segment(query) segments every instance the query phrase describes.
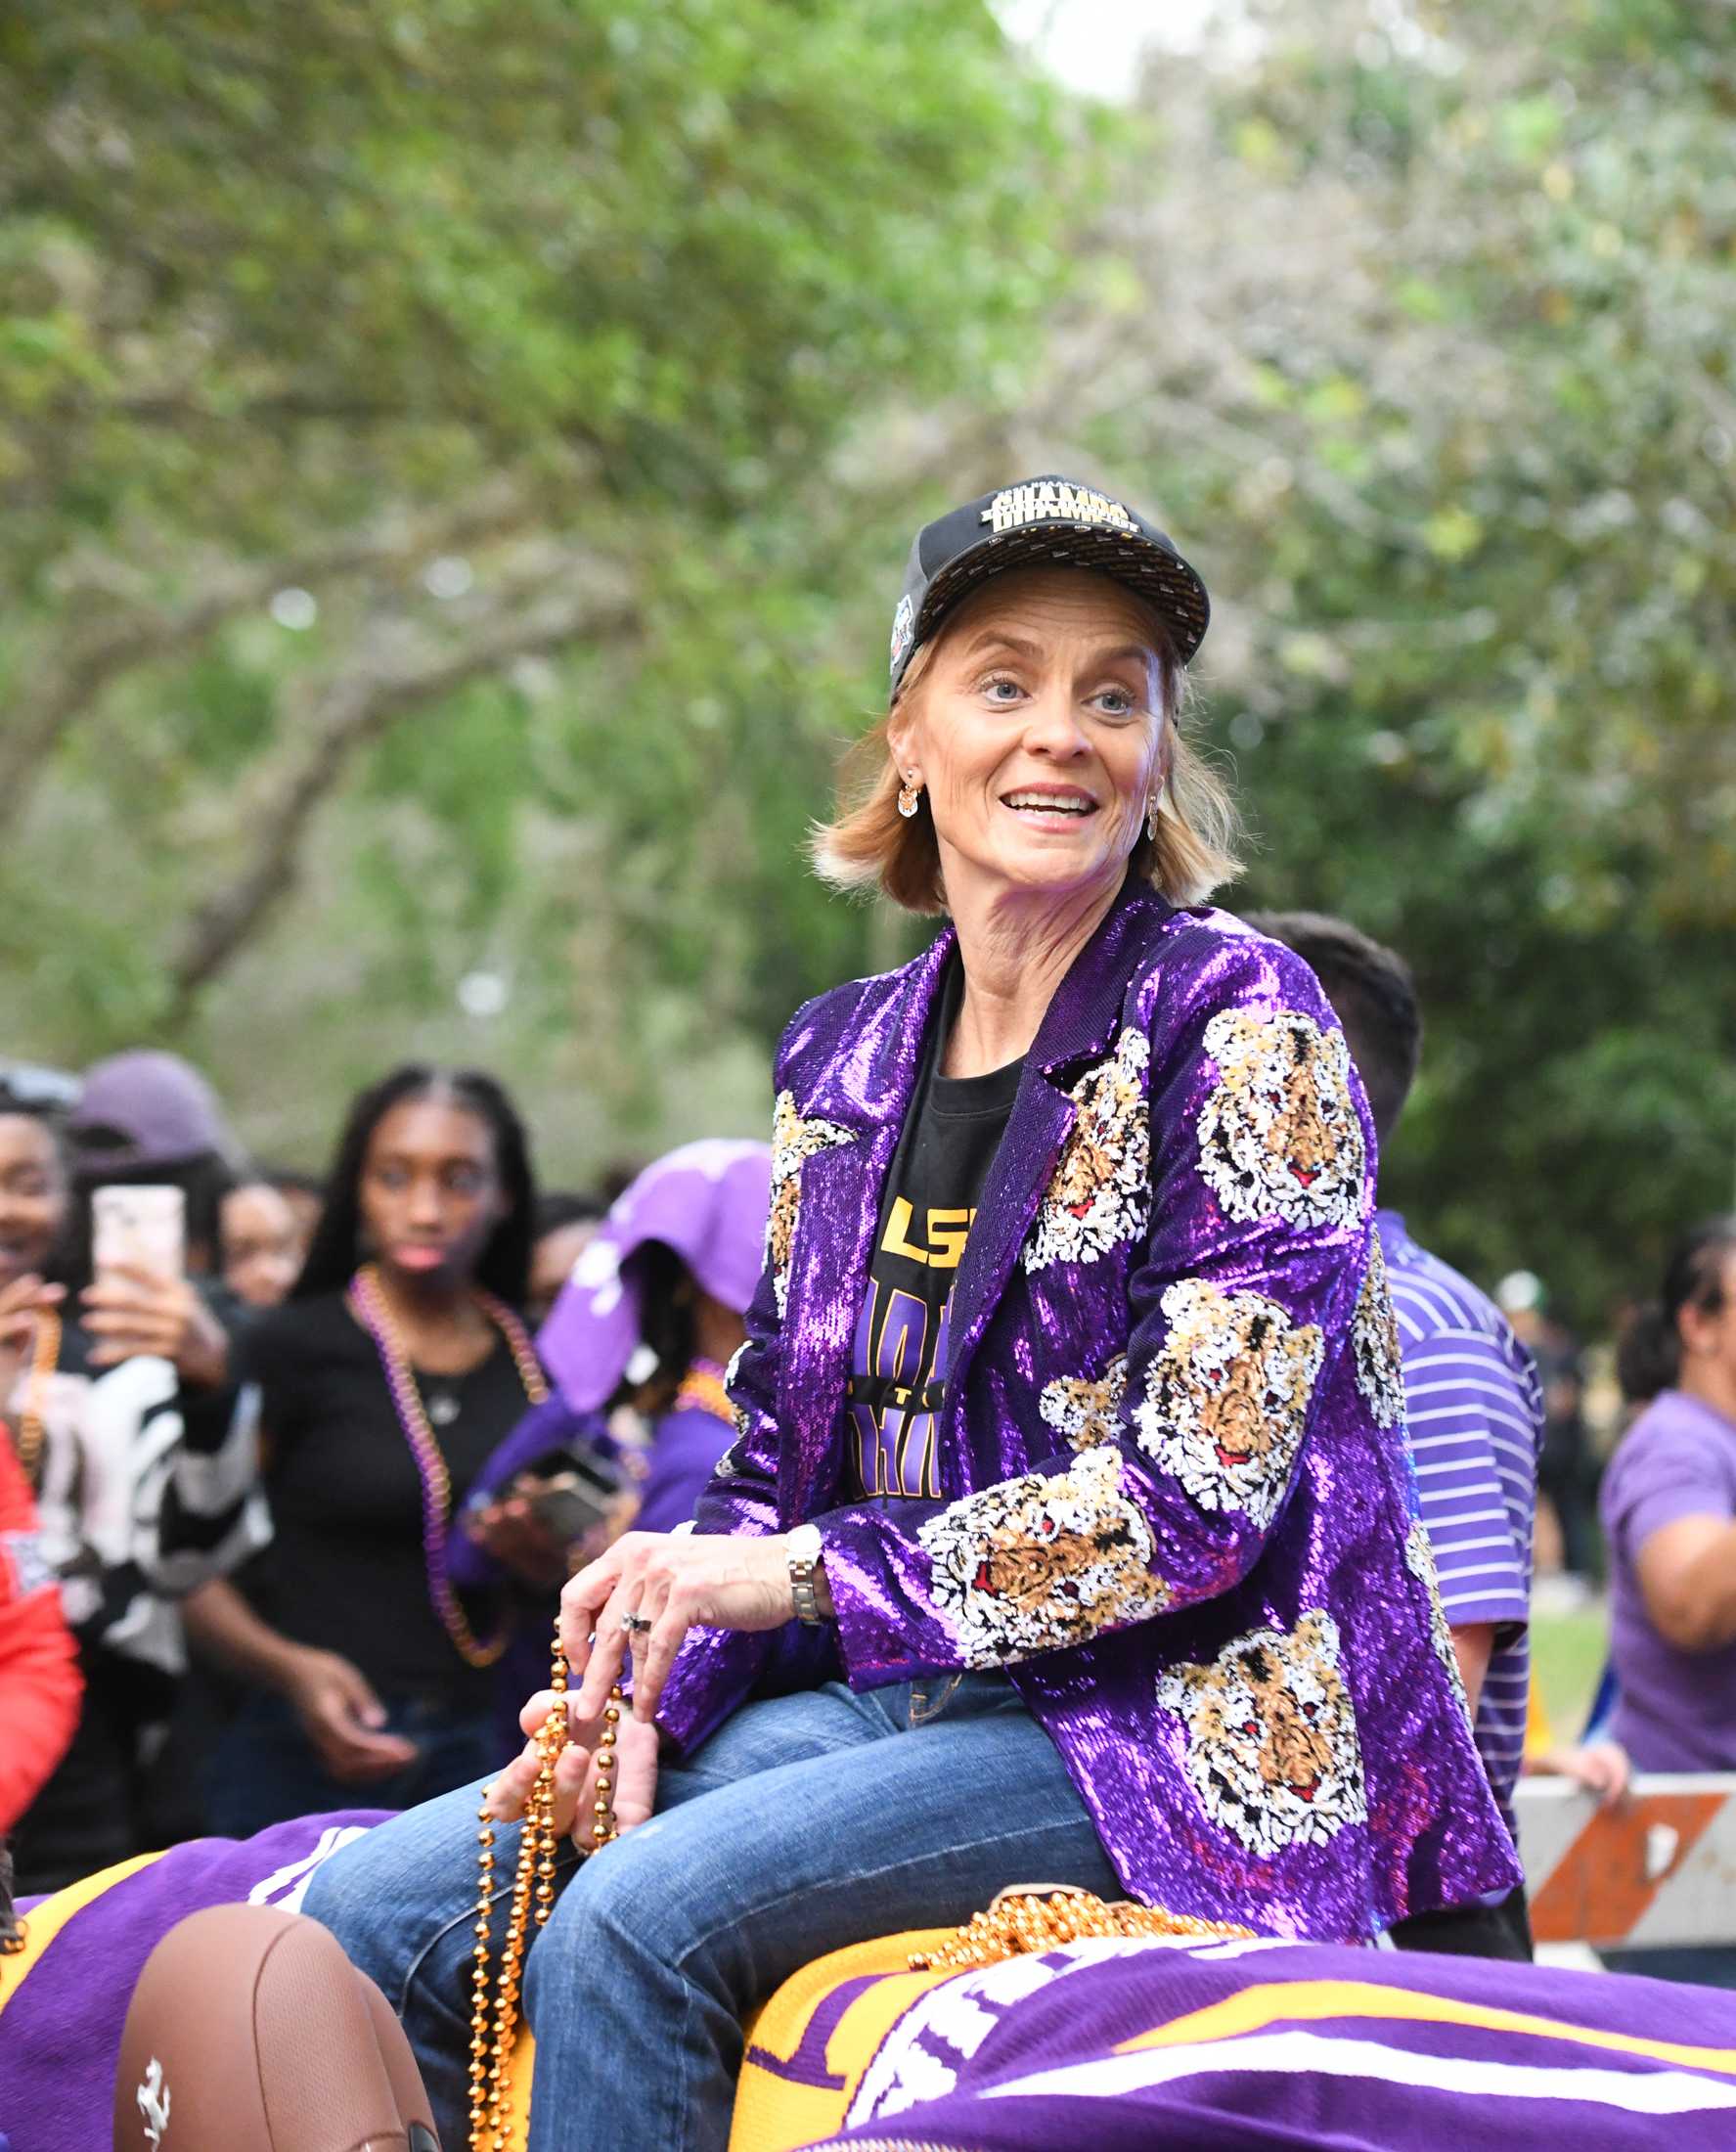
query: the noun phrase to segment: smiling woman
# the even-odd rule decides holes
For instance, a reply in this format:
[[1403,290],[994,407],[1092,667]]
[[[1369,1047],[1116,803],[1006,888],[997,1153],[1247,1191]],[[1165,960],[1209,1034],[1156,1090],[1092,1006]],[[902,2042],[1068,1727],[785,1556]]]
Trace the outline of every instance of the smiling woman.
[[200,1648],[245,1678],[253,1690],[215,1759],[209,1809],[214,1826],[241,1836],[286,1817],[366,1796],[378,1806],[402,1806],[461,1782],[485,1767],[499,1606],[465,1605],[446,1573],[446,1533],[477,1470],[546,1386],[517,1312],[525,1294],[534,1198],[523,1128],[507,1095],[485,1074],[401,1067],[355,1100],[330,1178],[331,1198],[289,1300],[252,1324],[242,1341],[243,1417],[256,1405],[273,1544],[247,1580],[246,1596],[228,1581],[206,1586],[187,1602],[188,1629]]
[[[1413,1521],[1410,1471],[1385,1403],[1395,1371],[1349,1349],[1358,1311],[1385,1294],[1370,1249],[1372,1127],[1329,1007],[1303,962],[1198,900],[1229,869],[1227,801],[1178,741],[1180,673],[1206,630],[1206,592],[1164,534],[1101,492],[1046,477],[971,502],[919,532],[893,625],[890,716],[858,757],[859,792],[817,846],[826,875],[950,915],[930,949],[896,973],[844,985],[796,1013],[778,1053],[767,1262],[728,1381],[737,1428],[685,1536],[631,1532],[565,1585],[560,1638],[576,1685],[526,1704],[530,1747],[482,1792],[491,1820],[517,1822],[551,1755],[527,1840],[546,1924],[528,1938],[522,1996],[536,2039],[531,2152],[570,2142],[573,2116],[602,2116],[619,2152],[721,2152],[748,2014],[781,1979],[822,1954],[877,1934],[966,1921],[1003,1888],[1039,1875],[1240,1933],[1362,1940],[1406,1914],[1510,1890],[1519,1872],[1435,1636],[1439,1597],[1405,1551]],[[315,1876],[306,1903],[402,2009],[449,2142],[494,2143],[486,2039],[464,2059],[466,1976],[513,1924],[510,1901],[470,1896],[471,1795],[458,1794],[374,1833]],[[549,1859],[548,1826],[583,1835],[583,1865]],[[631,1675],[632,1716],[610,1715],[611,1684]]]
[[[989,756],[1005,807],[1023,806],[1032,827],[1045,810],[1094,818],[1099,850],[1118,839],[1117,860],[1177,904],[1199,903],[1237,874],[1238,816],[1229,791],[1181,734],[1188,688],[1184,662],[1205,631],[1206,594],[1163,535],[1138,518],[1135,536],[1117,532],[1110,572],[1081,574],[1042,521],[995,525],[996,504],[1026,489],[1010,488],[930,526],[917,539],[896,623],[890,709],[845,758],[835,819],[816,830],[812,851],[820,878],[844,891],[878,890],[905,909],[931,914],[948,910],[948,863],[936,826],[937,752],[951,768],[949,734],[968,752],[974,715],[993,713],[993,732],[975,728],[976,752]],[[1009,720],[1035,706],[1056,707],[1050,686],[1078,715],[1083,749],[1062,740],[1029,740]],[[1113,768],[1134,785],[1117,817],[1101,816]],[[1082,563],[1097,567],[1106,539],[1100,530],[1079,550]],[[944,621],[944,632],[916,640],[922,615]],[[1135,563],[1135,582],[1111,579],[1123,561]],[[1077,765],[1096,761],[1091,783],[1081,783]],[[1061,481],[1033,481],[1038,501],[1046,484],[1059,499]],[[1021,776],[1029,781],[1016,804],[1006,791]],[[1118,730],[1128,738],[1119,751],[1108,744]],[[941,611],[951,590],[957,610]]]

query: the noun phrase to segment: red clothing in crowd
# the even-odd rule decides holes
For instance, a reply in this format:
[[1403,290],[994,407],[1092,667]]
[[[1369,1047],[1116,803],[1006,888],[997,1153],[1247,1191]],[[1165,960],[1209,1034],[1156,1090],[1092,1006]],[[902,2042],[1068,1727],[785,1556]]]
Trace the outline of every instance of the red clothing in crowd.
[[0,1833],[10,1829],[28,1807],[67,1748],[77,1724],[82,1686],[74,1642],[63,1615],[59,1586],[42,1554],[37,1517],[28,1483],[5,1432],[0,1430]]

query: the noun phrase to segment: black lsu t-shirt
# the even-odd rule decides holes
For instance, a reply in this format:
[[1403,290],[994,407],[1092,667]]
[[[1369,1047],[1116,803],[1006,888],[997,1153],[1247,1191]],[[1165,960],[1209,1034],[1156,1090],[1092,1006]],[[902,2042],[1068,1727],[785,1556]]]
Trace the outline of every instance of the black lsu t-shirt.
[[1022,1059],[980,1077],[947,1079],[936,1072],[943,1043],[951,1034],[961,999],[962,977],[955,955],[930,1025],[914,1091],[882,1194],[874,1252],[855,1335],[848,1412],[851,1438],[844,1498],[888,1496],[941,1497],[934,1448],[935,1424],[947,1375],[952,1292],[981,1192],[1013,1104],[1023,1065]]

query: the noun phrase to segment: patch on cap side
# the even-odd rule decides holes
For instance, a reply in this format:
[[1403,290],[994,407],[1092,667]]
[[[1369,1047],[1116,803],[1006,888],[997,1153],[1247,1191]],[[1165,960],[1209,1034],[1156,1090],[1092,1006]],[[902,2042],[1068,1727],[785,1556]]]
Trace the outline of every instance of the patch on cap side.
[[890,662],[895,671],[913,643],[915,626],[915,608],[911,595],[907,593],[901,599],[895,614],[890,643]]

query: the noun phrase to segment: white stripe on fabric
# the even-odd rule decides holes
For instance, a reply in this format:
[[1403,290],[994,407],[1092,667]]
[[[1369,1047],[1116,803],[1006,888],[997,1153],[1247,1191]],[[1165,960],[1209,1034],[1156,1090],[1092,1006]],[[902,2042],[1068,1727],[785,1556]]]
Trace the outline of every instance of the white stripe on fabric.
[[1426,1351],[1438,1346],[1463,1352],[1470,1357],[1492,1361],[1512,1379],[1519,1380],[1521,1371],[1504,1348],[1502,1340],[1487,1331],[1471,1326],[1460,1327],[1438,1325],[1431,1328],[1420,1342]]
[[340,1849],[366,1836],[372,1825],[326,1825],[312,1850],[255,1883],[247,1894],[247,1905],[278,1905],[280,1910],[298,1912],[315,1870]]
[[1459,1439],[1485,1437],[1492,1442],[1499,1439],[1491,1431],[1496,1427],[1505,1430],[1518,1439],[1510,1443],[1516,1454],[1529,1460],[1536,1455],[1536,1443],[1531,1423],[1498,1408],[1482,1407],[1474,1411],[1463,1406],[1428,1407],[1408,1414],[1413,1422],[1429,1421],[1469,1422],[1472,1432]]
[[156,1553],[148,1570],[155,1590],[172,1598],[184,1597],[214,1577],[228,1577],[273,1542],[273,1521],[263,1494],[254,1488],[238,1506],[234,1523],[215,1545],[206,1548]]
[[1103,2056],[971,2090],[981,2099],[1043,2095],[1115,2097],[1194,2076],[1237,2073],[1364,2079],[1453,2095],[1554,2100],[1651,2115],[1736,2110],[1736,2085],[1662,2067],[1640,2072],[1586,2066],[1536,2066],[1462,2056],[1432,2056],[1363,2039],[1332,2038],[1298,2029],[1229,2040]]
[[[1523,1579],[1514,1571],[1506,1590],[1486,1586],[1443,1595],[1445,1609],[1455,1624],[1481,1619],[1499,1625],[1514,1623],[1525,1624],[1529,1617],[1529,1604]],[[1513,1643],[1501,1647],[1504,1653],[1517,1647]]]
[[[1476,1469],[1476,1465],[1463,1461],[1447,1461],[1435,1463],[1417,1464],[1415,1468],[1419,1477],[1460,1474]],[[1497,1478],[1511,1479],[1523,1487],[1530,1487],[1530,1474],[1522,1475],[1509,1465],[1496,1464]]]
[[258,1439],[261,1394],[258,1384],[248,1382],[242,1387],[230,1424],[218,1449],[209,1455],[182,1449],[174,1459],[174,1487],[183,1508],[191,1514],[209,1518],[242,1500],[258,1479]]

